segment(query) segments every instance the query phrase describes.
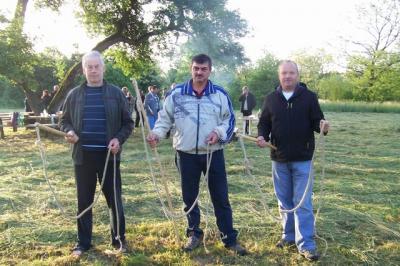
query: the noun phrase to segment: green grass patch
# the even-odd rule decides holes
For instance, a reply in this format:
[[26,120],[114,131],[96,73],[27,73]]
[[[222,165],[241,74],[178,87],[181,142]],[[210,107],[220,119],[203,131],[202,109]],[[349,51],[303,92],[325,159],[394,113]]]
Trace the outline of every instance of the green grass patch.
[[364,102],[342,101],[337,102],[331,101],[321,101],[320,104],[323,111],[336,112],[359,112],[363,113],[367,112],[378,113],[400,113],[400,102],[385,102],[381,103],[377,102]]
[[[153,186],[139,130],[125,144],[122,164],[123,194],[127,228],[126,236],[131,250],[124,255],[110,256],[104,251],[111,248],[109,244],[109,217],[105,201],[102,196],[94,210],[93,248],[77,261],[70,256],[70,251],[76,240],[76,225],[74,220],[62,218],[43,176],[41,162],[35,142],[35,131],[21,129],[15,133],[6,127],[6,138],[0,142],[0,265],[288,265],[309,264],[292,249],[279,250],[274,246],[281,236],[280,225],[273,221],[263,210],[259,195],[250,178],[244,173],[243,156],[239,143],[235,142],[228,145],[225,153],[235,227],[239,230],[239,241],[250,250],[251,256],[237,257],[227,252],[221,243],[207,194],[203,192],[200,201],[203,212],[210,211],[206,244],[209,253],[202,247],[190,254],[181,251],[181,243],[175,237],[174,228],[178,229],[180,238],[184,241],[185,219],[179,219],[175,225],[165,219],[159,200]],[[332,129],[326,139],[326,176],[323,183],[324,193],[319,192],[321,187],[319,182],[321,166],[320,153],[317,154],[314,202],[316,206],[321,203],[322,209],[317,221],[318,234],[328,241],[327,255],[318,262],[323,265],[352,265],[357,264],[400,265],[400,239],[395,234],[400,231],[400,167],[400,131],[399,126],[400,114],[326,112],[326,118],[332,122]],[[74,215],[76,211],[76,197],[73,170],[69,146],[61,139],[49,136],[41,138],[47,148],[50,180],[56,189],[61,202],[69,214]],[[245,143],[254,175],[266,196],[267,205],[278,215],[271,179],[271,167],[268,151],[259,149],[250,143]],[[162,141],[159,151],[167,174],[169,188],[172,194],[175,211],[180,212],[182,208],[179,177],[174,165],[174,153],[171,148],[171,140]],[[317,240],[319,250],[324,251],[324,242]],[[156,166],[155,171],[158,181],[160,171]]]

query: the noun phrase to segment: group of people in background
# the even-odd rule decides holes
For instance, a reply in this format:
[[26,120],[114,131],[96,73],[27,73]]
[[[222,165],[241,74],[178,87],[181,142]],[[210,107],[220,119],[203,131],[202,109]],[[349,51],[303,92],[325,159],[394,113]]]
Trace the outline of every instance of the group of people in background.
[[[160,91],[156,85],[152,85],[148,87],[148,92],[145,96],[141,90],[139,90],[142,103],[143,103],[147,118],[151,129],[153,129],[154,125],[158,118],[159,111],[162,109],[164,101],[167,91],[165,88]],[[132,115],[135,113],[135,127],[139,127],[140,120],[140,116],[137,104],[137,98],[132,96],[132,95],[127,87],[122,87],[122,91],[124,94],[128,103],[129,109]],[[171,89],[177,85],[174,82],[171,86]]]
[[[50,103],[59,90],[59,85],[55,85],[54,84],[53,89],[51,92],[47,89],[44,89],[40,98],[40,102],[41,104],[40,109],[41,113],[42,111],[47,110]],[[32,112],[32,109],[28,101],[28,99],[29,98],[25,97],[24,102],[24,111],[27,112]]]
[[[200,176],[208,171],[208,186],[221,239],[226,249],[240,255],[248,254],[247,249],[238,242],[238,232],[234,226],[232,209],[229,199],[227,175],[225,167],[224,145],[231,141],[235,127],[235,115],[229,95],[225,89],[209,80],[212,69],[212,62],[210,57],[204,54],[193,56],[190,67],[192,78],[186,82],[172,87],[166,94],[162,110],[156,86],[149,86],[146,96],[141,95],[152,131],[147,136],[148,143],[154,148],[162,139],[167,137],[169,131],[174,126],[173,148],[176,152],[176,164],[179,170],[185,212],[188,212],[186,234],[188,238],[183,248],[184,252],[190,252],[200,246],[204,233],[200,226],[200,209],[196,200],[199,190]],[[280,84],[264,101],[258,126],[257,146],[264,148],[269,140],[277,149],[271,151],[272,168],[275,194],[281,210],[289,210],[298,205],[304,193],[304,204],[291,213],[281,213],[282,235],[276,247],[296,246],[300,254],[309,260],[317,260],[319,256],[316,250],[314,220],[312,202],[312,184],[307,193],[305,189],[309,175],[313,175],[311,159],[315,148],[314,132],[328,133],[329,125],[320,108],[316,94],[299,81],[299,71],[296,62],[287,60],[280,63],[278,70]],[[122,250],[126,250],[125,223],[121,192],[121,177],[119,165],[122,144],[127,140],[133,129],[132,113],[136,105],[128,103],[135,100],[126,88],[121,90],[103,80],[105,68],[102,56],[99,52],[93,51],[84,55],[82,62],[86,82],[70,91],[64,104],[62,116],[60,120],[61,130],[67,133],[66,140],[74,145],[72,154],[75,170],[79,212],[88,207],[93,201],[97,179],[101,179],[108,149],[115,155],[117,162],[115,170],[110,162],[106,171],[103,192],[112,214],[111,225],[111,245]],[[90,211],[77,220],[78,234],[78,241],[73,250],[73,255],[78,256],[91,248],[92,228],[92,212]],[[256,104],[255,98],[245,86],[241,98],[241,111],[244,116],[250,116]],[[113,189],[112,177],[113,169],[116,174],[116,196]]]

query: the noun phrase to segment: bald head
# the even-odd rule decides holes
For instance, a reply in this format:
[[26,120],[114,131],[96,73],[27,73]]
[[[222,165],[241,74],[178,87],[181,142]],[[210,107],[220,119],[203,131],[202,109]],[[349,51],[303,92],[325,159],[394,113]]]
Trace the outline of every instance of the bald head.
[[299,72],[297,64],[293,61],[289,60],[283,60],[285,61],[281,61],[278,68],[278,72],[280,84],[283,90],[286,91],[293,91],[296,87],[299,81]]

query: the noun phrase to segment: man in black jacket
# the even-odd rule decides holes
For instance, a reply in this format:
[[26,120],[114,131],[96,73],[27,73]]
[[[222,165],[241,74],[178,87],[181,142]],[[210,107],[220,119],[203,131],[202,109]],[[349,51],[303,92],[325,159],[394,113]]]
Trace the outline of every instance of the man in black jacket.
[[[309,175],[312,174],[312,168],[311,161],[315,146],[314,133],[322,130],[326,135],[330,127],[328,121],[324,120],[324,116],[320,108],[316,94],[309,90],[304,83],[299,83],[299,75],[298,68],[295,62],[287,60],[279,64],[279,74],[280,86],[273,92],[267,96],[264,102],[258,126],[257,146],[265,147],[268,140],[277,147],[277,150],[271,150],[272,171],[275,192],[281,210],[292,210],[298,205],[305,191]],[[319,256],[316,250],[316,245],[314,239],[314,220],[312,202],[312,184],[300,208],[290,213],[281,213],[283,230],[282,239],[278,242],[277,247],[281,247],[296,244],[300,254],[309,260],[317,260]]]
[[246,117],[250,116],[252,113],[252,111],[256,105],[256,100],[254,96],[249,90],[247,86],[242,87],[242,93],[240,97],[239,96],[239,100],[241,103],[241,109],[240,109],[244,119],[245,119],[245,134],[249,134],[249,122],[250,122]]
[[[106,171],[104,185],[102,191],[105,196],[108,207],[112,213],[111,244],[117,248],[126,249],[125,238],[125,222],[121,194],[121,179],[119,162],[121,146],[131,134],[134,124],[130,114],[127,101],[121,90],[103,80],[105,68],[101,54],[95,50],[83,55],[82,62],[83,72],[86,78],[86,82],[70,91],[63,106],[63,113],[60,120],[61,130],[67,133],[66,140],[73,145],[72,155],[74,163],[78,202],[78,213],[80,213],[93,203],[97,180],[101,182],[108,149],[117,157],[116,170],[116,195],[114,196],[113,174],[114,170],[112,157],[111,156]],[[90,210],[77,220],[78,234],[78,242],[73,251],[73,256],[79,256],[91,247],[92,229],[92,211]],[[117,238],[118,228],[122,245],[122,248]]]

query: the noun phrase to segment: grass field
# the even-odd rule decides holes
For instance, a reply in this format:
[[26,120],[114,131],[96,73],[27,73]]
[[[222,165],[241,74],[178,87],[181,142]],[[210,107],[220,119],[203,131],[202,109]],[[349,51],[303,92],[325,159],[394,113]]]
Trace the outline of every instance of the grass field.
[[[240,232],[239,241],[250,250],[251,256],[237,257],[225,250],[219,239],[213,215],[208,216],[208,236],[206,241],[207,253],[203,247],[190,254],[183,253],[175,237],[173,225],[165,219],[157,196],[152,185],[149,169],[145,157],[140,132],[131,137],[124,148],[123,162],[121,166],[123,177],[123,190],[127,227],[127,239],[132,250],[124,255],[107,255],[104,251],[109,248],[109,217],[103,196],[94,210],[94,248],[77,261],[70,256],[70,251],[76,240],[76,221],[62,217],[43,177],[41,162],[35,142],[35,132],[22,129],[15,133],[7,129],[6,138],[0,142],[0,265],[76,265],[265,265],[288,265],[309,264],[292,249],[277,250],[275,243],[280,239],[280,226],[264,213],[257,189],[244,171],[242,151],[238,142],[233,142],[226,147],[226,159],[231,203],[234,213],[234,225]],[[321,166],[320,153],[317,153],[314,203],[323,205],[317,221],[318,234],[328,241],[327,254],[319,260],[321,265],[400,265],[400,255],[400,225],[400,114],[352,113],[341,113],[327,112],[326,117],[332,122],[332,129],[326,140],[326,176],[323,182],[324,193],[320,193],[321,186],[319,182]],[[47,147],[50,179],[70,215],[75,214],[76,198],[72,164],[68,147],[59,137],[47,136],[42,138]],[[270,161],[266,150],[260,150],[247,142],[246,146],[252,166],[252,171],[267,197],[267,203],[278,216],[277,205],[272,190]],[[176,211],[181,209],[179,182],[173,162],[173,154],[169,139],[161,145],[159,150],[167,173]],[[176,223],[182,239],[184,235],[185,220],[181,219]],[[202,192],[201,205],[205,207],[209,198]],[[324,251],[325,243],[317,239],[319,250]]]

